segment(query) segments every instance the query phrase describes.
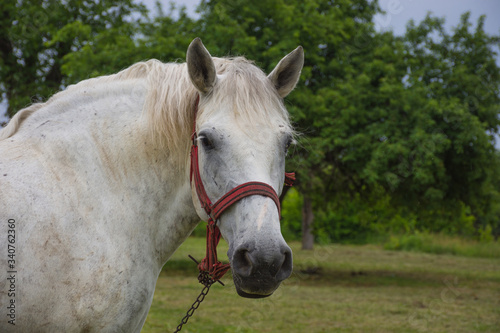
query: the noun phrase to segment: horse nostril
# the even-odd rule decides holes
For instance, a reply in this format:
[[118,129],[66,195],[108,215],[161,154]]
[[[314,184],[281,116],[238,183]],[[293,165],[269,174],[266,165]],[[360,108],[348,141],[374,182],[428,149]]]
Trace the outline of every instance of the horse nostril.
[[240,249],[235,252],[235,253],[233,261],[233,270],[239,275],[243,277],[248,277],[252,274],[253,268],[253,261],[251,257],[250,253],[251,252],[246,249]]
[[248,250],[248,246],[243,246],[234,252],[232,263],[233,272],[242,278],[247,278],[257,274],[261,278],[266,276],[278,282],[280,282],[286,279],[291,275],[292,269],[292,254],[291,249],[287,246],[282,246],[281,251],[277,251],[271,256],[268,252],[266,256],[254,250]]
[[286,279],[291,275],[292,269],[292,253],[290,248],[288,248],[284,250],[283,254],[284,258],[280,268],[279,269],[276,275],[276,279],[279,281],[282,281]]

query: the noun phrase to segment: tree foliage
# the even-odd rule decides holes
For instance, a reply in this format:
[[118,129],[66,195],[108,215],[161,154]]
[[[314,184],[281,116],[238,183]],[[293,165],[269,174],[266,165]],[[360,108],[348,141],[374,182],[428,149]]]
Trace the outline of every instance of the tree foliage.
[[[417,26],[410,22],[405,36],[400,38],[391,37],[393,44],[383,43],[379,49],[384,51],[385,67],[375,87],[378,103],[371,109],[380,113],[357,133],[374,133],[368,152],[350,158],[357,161],[369,157],[359,171],[359,175],[368,184],[379,184],[385,187],[393,199],[392,204],[409,207],[419,218],[419,226],[433,230],[455,230],[453,222],[459,220],[465,206],[481,225],[498,219],[497,215],[498,188],[492,185],[498,177],[498,159],[494,144],[494,135],[497,131],[499,123],[498,114],[500,110],[499,71],[493,46],[498,43],[498,37],[490,37],[483,31],[484,17],[480,18],[473,32],[468,13],[464,14],[459,25],[450,35],[443,28],[444,21],[429,16]],[[348,141],[357,136],[349,134]],[[371,114],[366,107],[363,114]],[[394,64],[392,73],[389,66]]]
[[[86,78],[114,73],[136,62],[154,58],[166,62],[184,60],[186,51],[189,44],[196,36],[194,31],[195,21],[188,17],[184,7],[176,8],[173,3],[166,14],[161,4],[157,3],[157,15],[140,22],[139,26],[126,24],[114,28],[101,31],[93,37],[93,42],[86,45],[77,51],[66,55],[63,59],[63,72],[72,83]],[[174,15],[179,17],[174,19]]]
[[[64,76],[62,72],[62,63],[65,56],[81,49],[92,43],[95,36],[101,32],[123,28],[129,25],[127,19],[131,19],[131,14],[140,15],[146,11],[143,6],[135,4],[132,0],[107,0],[97,1],[69,0],[65,1],[45,0],[41,1],[29,0],[4,0],[0,12],[0,100],[7,99],[9,104],[8,115],[11,116],[18,110],[33,102],[43,100],[62,88]],[[129,38],[134,33],[129,30],[122,35]]]

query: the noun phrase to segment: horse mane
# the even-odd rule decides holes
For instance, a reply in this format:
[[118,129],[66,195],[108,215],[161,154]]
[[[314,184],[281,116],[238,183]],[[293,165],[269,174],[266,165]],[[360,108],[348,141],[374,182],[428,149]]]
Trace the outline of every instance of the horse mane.
[[[118,80],[141,79],[147,80],[147,93],[142,111],[142,115],[147,121],[151,133],[153,142],[171,154],[177,155],[179,161],[183,161],[182,156],[188,152],[190,143],[189,138],[192,130],[195,105],[198,93],[189,78],[186,63],[163,63],[154,59],[144,62],[139,62],[115,74],[84,80],[54,95],[44,103],[34,104],[18,112],[0,133],[0,141],[15,134],[19,129],[24,121],[32,114],[43,107],[48,106],[56,100],[83,88],[101,83],[107,83]],[[216,69],[220,79],[208,100],[219,105],[233,105],[234,116],[243,129],[254,128],[263,124],[273,124],[277,126],[286,127],[292,132],[287,112],[275,89],[264,73],[250,61],[241,56],[234,58],[213,58]],[[199,117],[210,117],[210,111],[204,112],[204,105],[200,104]]]

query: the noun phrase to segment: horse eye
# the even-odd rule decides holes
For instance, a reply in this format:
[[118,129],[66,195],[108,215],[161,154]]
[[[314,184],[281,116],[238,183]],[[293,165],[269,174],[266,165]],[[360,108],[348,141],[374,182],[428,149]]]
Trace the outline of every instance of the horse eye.
[[289,138],[286,143],[285,149],[285,153],[287,154],[289,149],[293,142],[293,139],[291,138]]
[[211,149],[213,149],[213,145],[210,139],[209,139],[205,136],[204,136],[199,137],[199,138],[203,147],[208,150]]

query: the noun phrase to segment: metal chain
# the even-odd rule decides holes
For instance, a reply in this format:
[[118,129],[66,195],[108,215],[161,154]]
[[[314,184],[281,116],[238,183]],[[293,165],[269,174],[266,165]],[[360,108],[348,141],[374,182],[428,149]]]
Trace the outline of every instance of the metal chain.
[[[182,318],[181,322],[177,327],[174,333],[180,332],[184,324],[188,322],[189,318],[192,317],[195,311],[200,305],[203,301],[207,295],[209,291],[211,286],[216,282],[216,280],[212,279],[208,272],[200,272],[198,276],[199,282],[204,285],[204,287],[197,298],[191,306],[184,317]],[[190,258],[197,263],[198,263],[193,257],[189,255]],[[218,279],[217,281],[223,285]]]
[[187,311],[186,315],[182,318],[181,322],[177,327],[177,329],[173,332],[175,333],[180,332],[184,324],[186,324],[191,316],[193,316],[195,310],[199,307],[201,303],[205,298],[209,291],[211,286],[214,282],[211,282],[204,287],[199,295],[192,305],[190,309]]

